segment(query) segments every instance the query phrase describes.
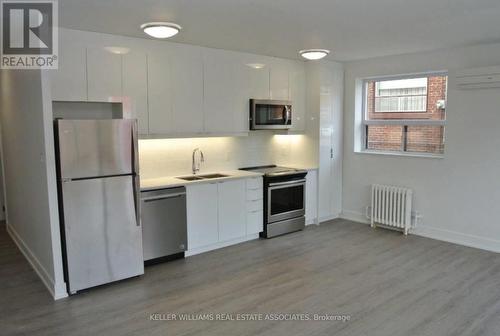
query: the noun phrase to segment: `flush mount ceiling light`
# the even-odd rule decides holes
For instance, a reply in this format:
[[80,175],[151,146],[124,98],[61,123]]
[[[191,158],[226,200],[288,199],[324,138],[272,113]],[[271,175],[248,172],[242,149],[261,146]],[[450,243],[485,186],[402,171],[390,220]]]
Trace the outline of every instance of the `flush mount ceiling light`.
[[155,38],[162,39],[170,38],[178,33],[182,28],[180,25],[174,23],[166,22],[150,22],[141,25],[140,28],[147,34]]
[[328,55],[330,51],[325,49],[306,49],[308,50],[303,50],[299,51],[299,54],[304,58],[308,60],[318,60],[323,58]]

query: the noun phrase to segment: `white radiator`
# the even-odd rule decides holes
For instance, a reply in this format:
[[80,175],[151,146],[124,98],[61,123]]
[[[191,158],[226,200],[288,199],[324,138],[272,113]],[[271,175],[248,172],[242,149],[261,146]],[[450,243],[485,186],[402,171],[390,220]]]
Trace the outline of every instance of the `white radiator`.
[[373,184],[372,187],[371,214],[371,226],[374,227],[378,224],[403,231],[406,236],[411,227],[412,207],[412,190],[408,188],[384,185]]

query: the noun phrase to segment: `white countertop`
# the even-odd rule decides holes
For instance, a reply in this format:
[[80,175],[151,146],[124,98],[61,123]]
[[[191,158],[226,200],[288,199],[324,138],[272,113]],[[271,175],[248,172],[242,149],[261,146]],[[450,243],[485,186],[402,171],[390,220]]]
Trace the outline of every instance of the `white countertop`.
[[309,171],[314,170],[318,170],[318,167],[302,165],[295,165],[291,164],[293,165],[284,165],[287,167],[298,169],[307,170]]
[[[225,177],[198,180],[192,181],[186,181],[178,178],[174,176],[168,176],[155,178],[141,179],[140,184],[141,191],[145,191],[150,190],[168,188],[179,187],[194,184],[206,183],[210,183],[224,181],[233,179],[237,179],[255,177],[262,176],[261,173],[238,170],[232,170],[228,171],[204,172],[197,174],[200,175],[212,174],[219,173],[217,174],[229,175]],[[190,175],[176,175],[179,176],[192,176]]]

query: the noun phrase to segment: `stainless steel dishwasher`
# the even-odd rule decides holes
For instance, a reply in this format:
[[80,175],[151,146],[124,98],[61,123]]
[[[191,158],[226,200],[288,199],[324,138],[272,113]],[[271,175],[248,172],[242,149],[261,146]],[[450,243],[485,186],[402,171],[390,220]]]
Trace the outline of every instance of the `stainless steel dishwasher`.
[[186,207],[186,190],[183,186],[177,188],[161,189],[141,192],[141,215],[143,234],[143,240],[144,260],[146,265],[175,259],[184,257],[184,252],[187,248],[187,230]]

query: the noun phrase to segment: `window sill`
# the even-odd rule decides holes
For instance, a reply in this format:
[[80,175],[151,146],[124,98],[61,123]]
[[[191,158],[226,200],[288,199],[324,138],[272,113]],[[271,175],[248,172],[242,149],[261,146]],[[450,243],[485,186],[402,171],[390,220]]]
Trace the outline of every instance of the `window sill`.
[[361,154],[382,155],[386,156],[407,157],[423,158],[438,159],[443,159],[445,155],[441,154],[420,153],[404,152],[400,152],[382,151],[366,150],[362,150],[360,151],[355,151],[356,154]]

